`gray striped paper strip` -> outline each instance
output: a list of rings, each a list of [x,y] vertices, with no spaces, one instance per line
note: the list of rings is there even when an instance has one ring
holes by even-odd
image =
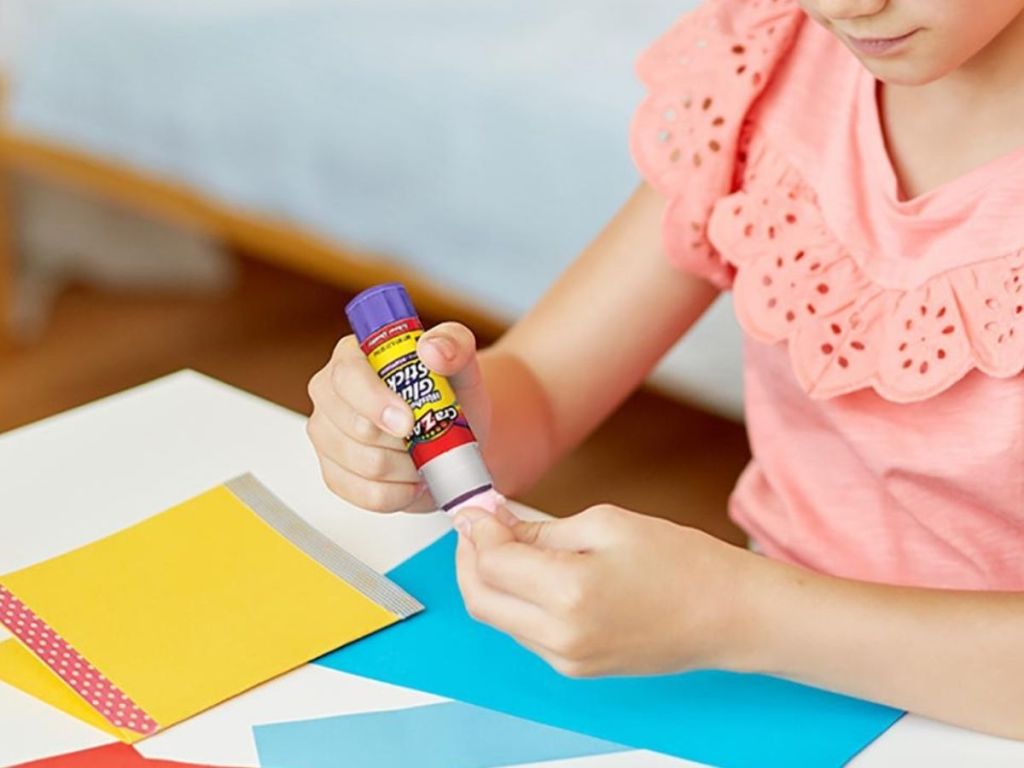
[[[226,487],[265,522],[296,547],[371,600],[385,609],[403,619],[423,610],[423,605],[389,579],[373,570],[312,526],[299,516],[252,475],[247,473],[225,483]]]

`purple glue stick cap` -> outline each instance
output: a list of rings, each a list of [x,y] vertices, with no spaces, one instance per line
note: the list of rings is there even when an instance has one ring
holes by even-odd
[[[348,320],[360,343],[377,330],[389,324],[406,318],[418,317],[405,287],[399,283],[386,283],[364,290],[348,303],[345,310]]]

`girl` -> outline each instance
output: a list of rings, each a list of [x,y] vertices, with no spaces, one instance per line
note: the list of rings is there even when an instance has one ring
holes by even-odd
[[[730,512],[765,558],[689,529],[606,505],[541,525],[471,509],[457,517],[459,582],[471,614],[511,634],[567,675],[645,674],[709,667],[777,674],[1000,735],[1024,738],[1024,216],[1024,0],[713,0],[684,18],[640,58],[639,72],[650,92],[633,121],[632,150],[646,182],[540,303],[496,345],[477,356],[468,329],[444,323],[423,336],[418,349],[426,365],[452,378],[500,488],[514,495],[580,441],[626,397],[723,289],[731,289],[746,338],[746,411],[754,458],[731,497]],[[338,496],[379,511],[431,508],[400,439],[413,426],[408,408],[373,373],[350,336],[309,386],[315,410],[308,426],[328,484]]]

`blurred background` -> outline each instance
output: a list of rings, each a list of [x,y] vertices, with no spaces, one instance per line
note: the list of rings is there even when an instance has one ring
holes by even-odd
[[[0,433],[187,366],[307,414],[306,383],[345,332],[343,304],[360,289],[389,278],[406,282],[428,323],[453,317],[470,325],[486,344],[525,311],[629,195],[638,180],[627,151],[628,121],[643,93],[632,72],[636,55],[696,0],[176,0],[0,0]],[[725,517],[726,496],[748,457],[740,409],[739,337],[726,296],[621,411],[522,500],[554,514],[568,514],[602,500],[693,524],[739,543],[743,538]]]

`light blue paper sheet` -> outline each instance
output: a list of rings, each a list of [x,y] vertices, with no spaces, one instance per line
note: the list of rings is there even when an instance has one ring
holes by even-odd
[[[319,659],[317,664],[455,699],[632,747],[649,749],[727,768],[779,768],[841,766],[895,722],[903,714],[896,710],[767,676],[705,671],[658,677],[579,680],[564,678],[507,636],[474,621],[465,611],[454,576],[455,535],[449,534],[393,570],[389,576],[428,607],[422,614]]]
[[[254,734],[261,765],[265,768],[405,768],[490,768],[625,751],[623,746],[458,702],[448,702],[397,710],[338,716],[311,720],[255,726]]]

